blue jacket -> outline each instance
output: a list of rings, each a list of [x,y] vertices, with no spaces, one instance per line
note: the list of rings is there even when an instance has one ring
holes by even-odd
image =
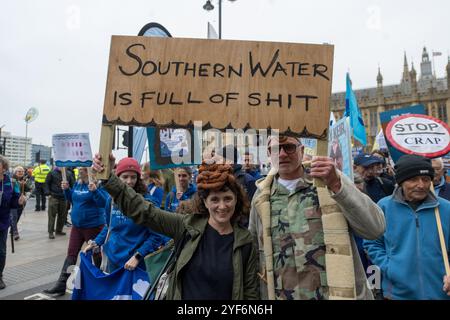
[[[177,191],[175,186],[166,198],[165,211],[175,212],[177,208],[179,205],[179,201],[176,196]],[[187,200],[192,198],[196,192],[197,188],[195,184],[190,183],[186,192],[184,192],[181,198],[181,201]]]
[[[384,212],[386,223],[386,231],[380,239],[370,241],[365,240],[364,245],[373,263],[380,267],[382,274],[382,286],[384,297],[392,299],[424,300],[437,299],[450,299],[443,290],[443,278],[445,271],[435,217],[434,208],[439,207],[440,215],[447,249],[450,249],[450,202],[441,198],[437,198],[430,193],[427,199],[414,211],[404,200],[401,187],[397,187],[393,195],[380,200],[378,204]]]
[[[73,225],[78,228],[92,228],[104,225],[105,223],[105,209],[106,202],[109,196],[101,187],[93,192],[88,190],[88,184],[76,182],[73,188],[66,189],[64,192],[66,199],[72,203],[71,220]]]
[[[145,195],[145,199],[146,198],[152,202],[156,207],[161,208],[162,201],[164,193],[164,190],[160,187],[156,187],[155,184],[152,183],[148,185],[147,190],[147,194]]]
[[[8,174],[4,174],[3,182],[0,181],[0,193],[3,192],[1,197],[0,210],[0,230],[2,231],[8,229],[10,224],[10,210],[13,209],[18,208],[18,200],[20,196],[19,192],[16,187],[12,182],[12,181]]]
[[[439,195],[439,197],[441,197],[445,199],[450,201],[450,183],[447,183],[444,177],[442,177],[441,180],[440,184],[437,186],[435,186],[435,193]]]
[[[255,170],[246,170],[245,172],[250,175],[256,180],[258,180],[263,177],[262,176],[259,170],[257,169],[253,169]]]
[[[161,246],[166,244],[171,238],[154,232],[147,227],[135,224],[132,220],[123,214],[116,205],[111,205],[111,198],[109,198],[106,205],[105,210],[108,228],[104,227],[94,240],[98,245],[103,245],[103,250],[113,265],[118,265],[123,266],[137,251],[144,257],[148,254],[156,250]],[[138,266],[145,270],[145,264],[143,258]],[[109,228],[110,233],[108,241],[105,242]]]
[[[251,175],[247,173],[242,169],[242,165],[235,165],[237,164],[233,165],[234,175],[237,180],[241,185],[246,193],[248,197],[249,202],[251,203],[253,197],[257,189],[256,186],[256,179]]]

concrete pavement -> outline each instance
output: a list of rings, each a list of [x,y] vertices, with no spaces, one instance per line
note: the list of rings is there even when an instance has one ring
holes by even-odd
[[[58,279],[67,252],[70,230],[70,228],[64,227],[65,236],[58,236],[52,240],[48,238],[47,226],[48,224],[47,211],[34,212],[35,202],[34,198],[30,198],[18,226],[20,237],[19,241],[14,241],[15,253],[11,253],[11,239],[8,235],[6,265],[3,275],[3,279],[7,287],[0,291],[0,300],[45,299],[51,299],[45,295],[40,295],[44,289],[48,288]],[[61,300],[70,299],[70,293],[65,295],[56,299]]]

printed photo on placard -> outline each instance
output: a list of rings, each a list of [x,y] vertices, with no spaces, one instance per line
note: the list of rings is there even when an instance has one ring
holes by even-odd
[[[147,131],[150,160],[150,165],[153,170],[161,169],[197,165],[201,163],[201,148],[195,147],[201,145],[200,142],[196,144],[194,143],[195,139],[199,141],[198,137],[194,139],[194,130],[176,128],[158,127],[148,127]],[[197,158],[195,156],[197,151]]]
[[[329,137],[328,152],[329,157],[333,158],[335,162],[337,168],[341,171],[353,181],[352,153],[351,138],[349,125],[348,118],[343,118],[330,127]]]

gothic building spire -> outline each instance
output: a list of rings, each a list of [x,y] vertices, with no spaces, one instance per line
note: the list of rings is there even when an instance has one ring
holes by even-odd
[[[433,78],[432,68],[432,64],[427,51],[426,47],[423,48],[422,57],[422,61],[420,66],[421,70],[421,74],[420,79],[423,80],[432,80]]]
[[[406,50],[404,53],[404,67],[403,71],[402,82],[409,82],[410,78],[409,70],[408,65],[406,53]]]
[[[378,69],[377,82],[378,86],[382,85],[383,79],[380,69],[380,67],[378,67]]]

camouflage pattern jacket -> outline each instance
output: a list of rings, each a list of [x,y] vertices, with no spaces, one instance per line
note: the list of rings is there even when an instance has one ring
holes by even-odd
[[[259,253],[259,267],[261,298],[268,299],[268,292],[263,230],[261,216],[264,212],[258,212],[258,208],[265,208],[270,209],[270,229],[272,241],[273,254],[274,296],[278,299],[328,299],[328,291],[326,279],[325,248],[321,218],[321,212],[316,189],[308,179],[301,179],[297,184],[296,189],[290,192],[283,186],[279,184],[276,176],[270,174],[265,178],[257,181],[258,189],[252,201],[249,228],[254,237]],[[342,210],[352,233],[366,239],[375,239],[383,234],[385,227],[385,222],[381,209],[366,195],[360,192],[348,178],[340,173],[342,189],[336,194],[331,193],[331,197],[336,201]],[[351,244],[354,263],[357,299],[373,299],[372,293],[367,286],[366,275],[360,259],[355,241],[351,236]],[[263,191],[268,192],[270,187],[269,205],[259,205],[267,201],[262,195]]]

